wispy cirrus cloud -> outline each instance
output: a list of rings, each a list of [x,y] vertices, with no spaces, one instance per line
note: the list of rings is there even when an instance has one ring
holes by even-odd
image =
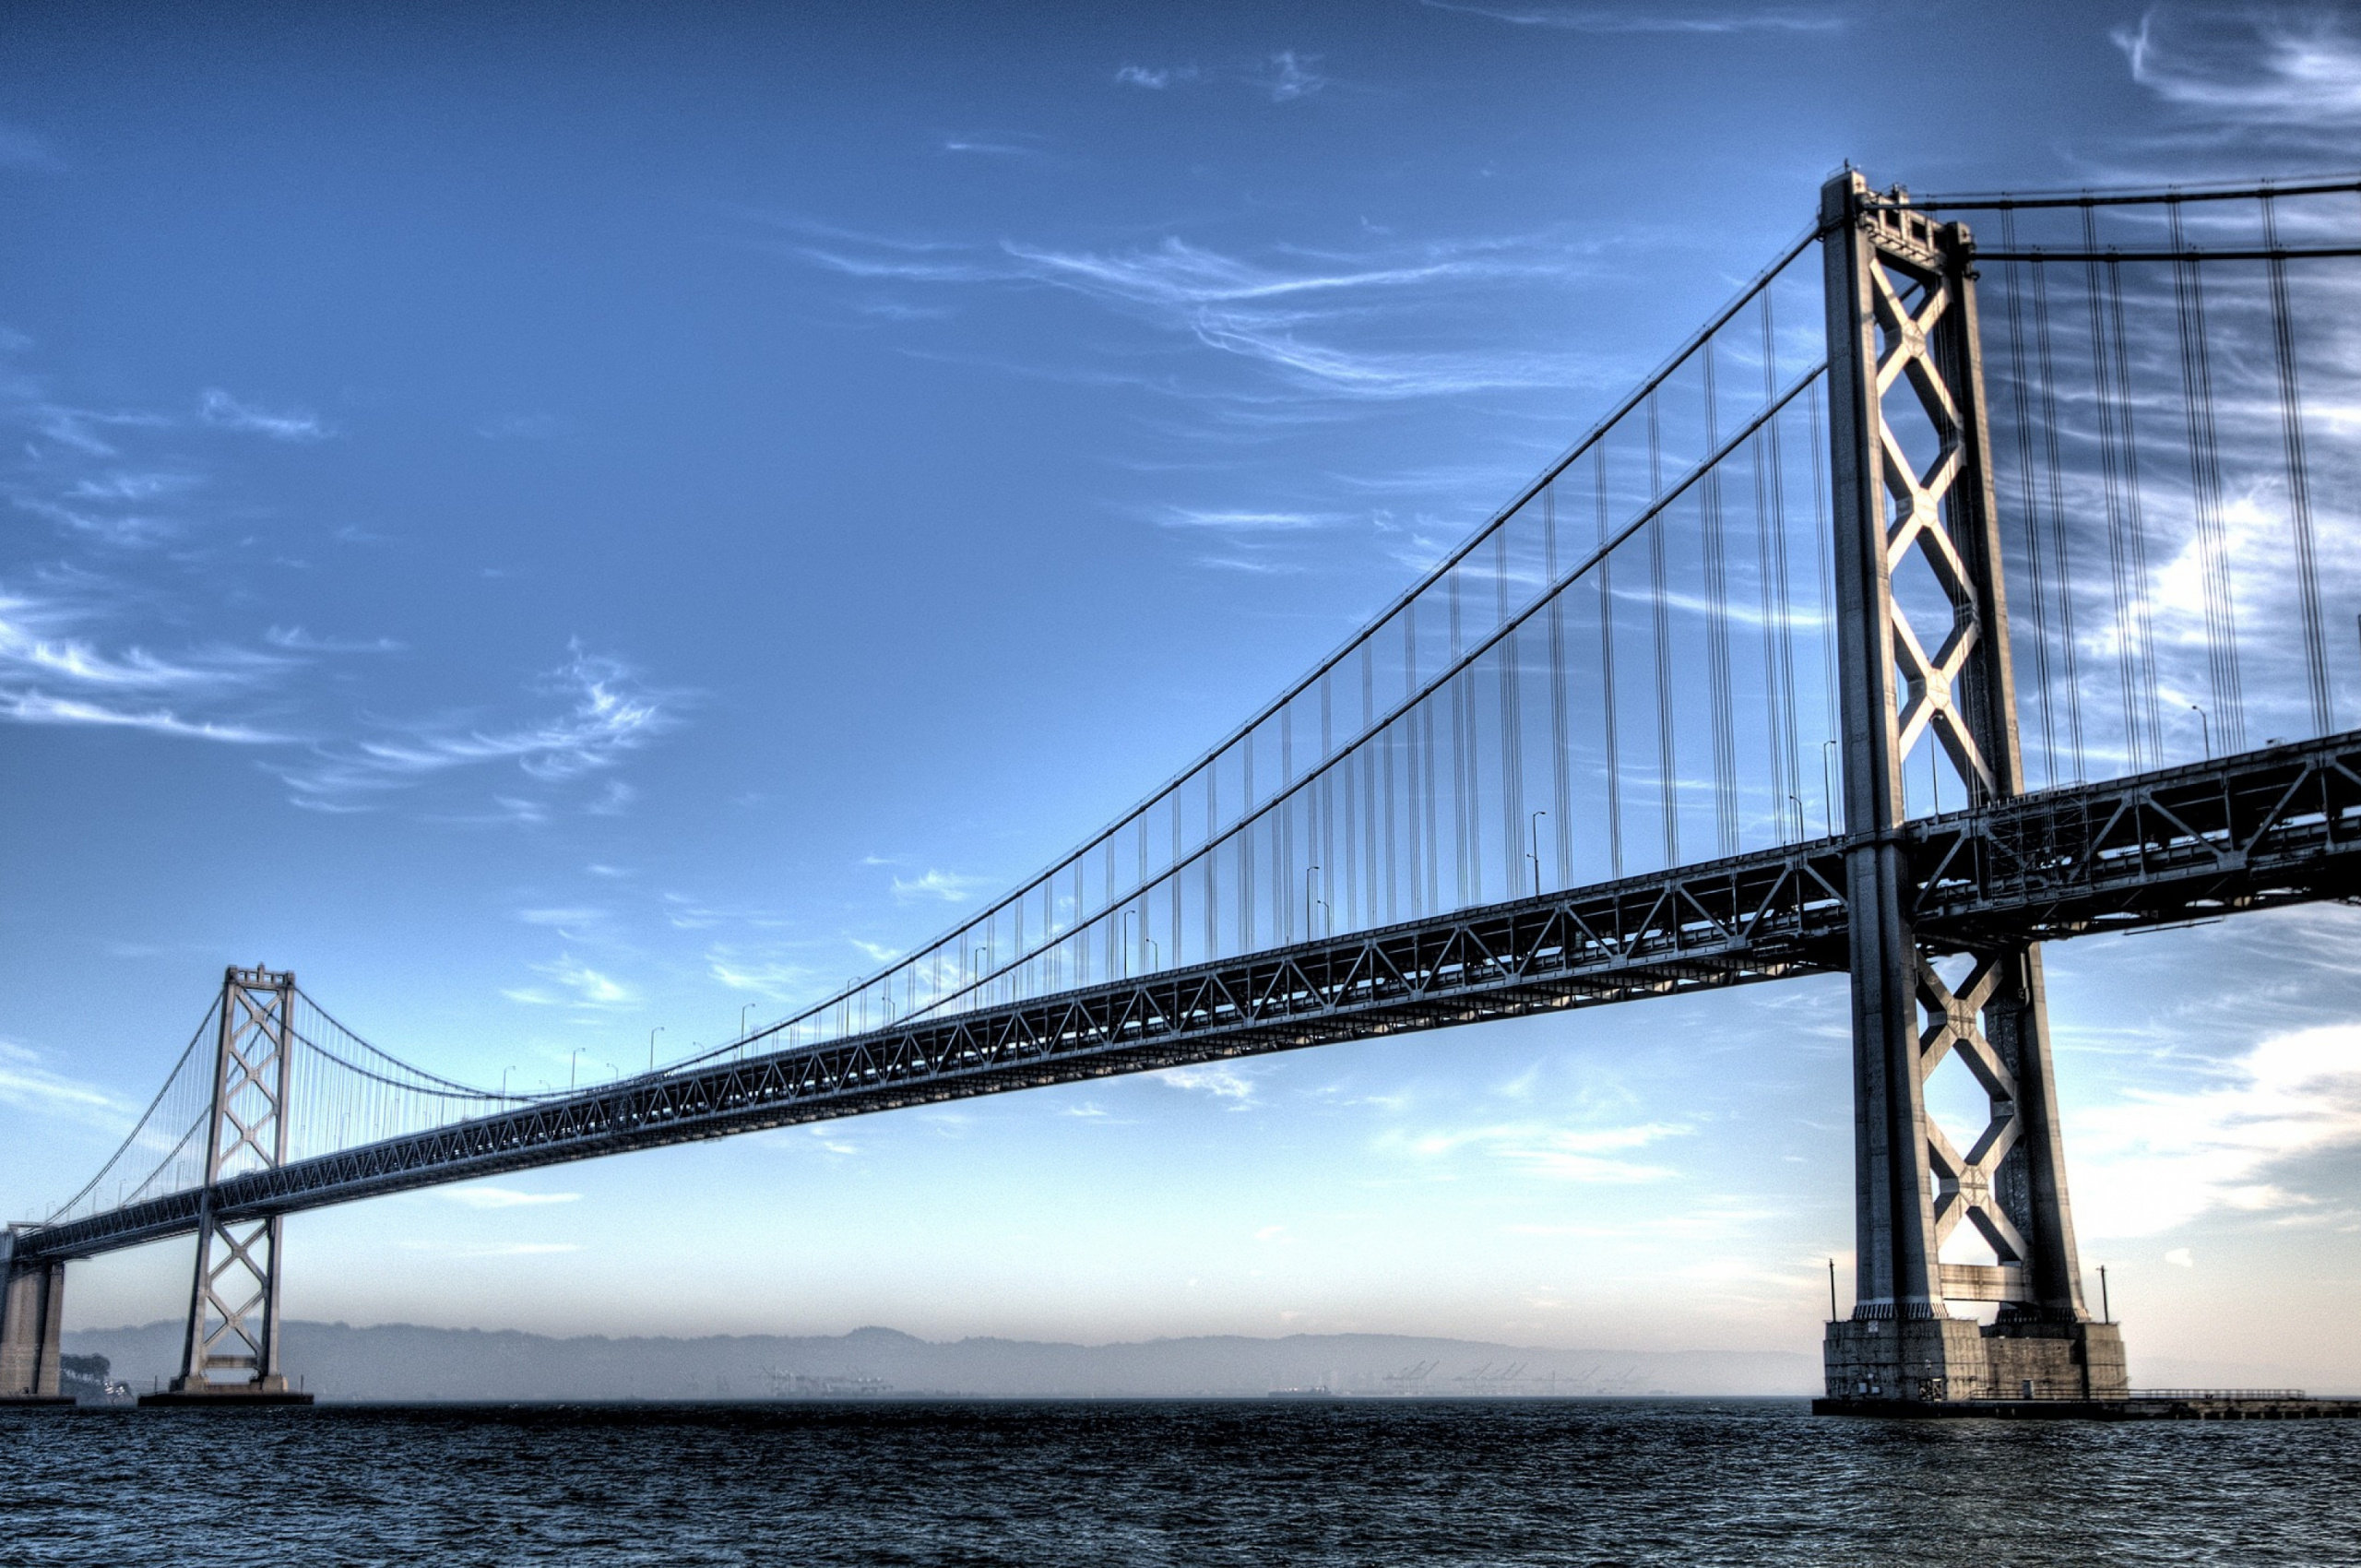
[[[1808,33],[1843,30],[1850,19],[1844,14],[1823,10],[1772,8],[1759,11],[1726,8],[1687,9],[1677,7],[1480,6],[1444,0],[1420,0],[1429,8],[1479,17],[1513,25],[1602,35],[1626,34],[1712,36],[1765,32]]]
[[[1014,158],[1034,158],[1047,155],[1042,137],[1026,133],[1003,133],[951,135],[943,139],[942,147],[944,152]]]
[[[97,584],[77,578],[79,595],[61,596],[0,588],[0,717],[20,723],[129,728],[178,737],[249,743],[270,742],[283,738],[247,722],[189,712],[187,703],[203,705],[258,684],[285,669],[285,660],[257,651],[219,647],[170,659],[136,646],[110,652],[74,632],[98,614],[89,599]]]
[[[10,1042],[0,1040],[0,1104],[113,1129],[127,1124],[135,1109],[97,1086],[53,1072],[42,1065],[42,1053]]]
[[[272,626],[265,632],[265,641],[275,647],[295,652],[331,654],[392,653],[405,651],[408,645],[392,637],[362,638],[344,638],[316,636],[300,625]]]
[[[972,897],[983,884],[980,878],[930,869],[920,876],[907,879],[898,876],[892,878],[892,890],[897,899],[903,901],[932,899],[947,903],[962,903]]]
[[[240,399],[219,388],[206,390],[199,402],[199,417],[204,423],[219,428],[261,434],[272,439],[291,442],[309,442],[326,439],[336,433],[314,415],[302,410],[270,410]]]
[[[2112,38],[2127,57],[2133,78],[2166,102],[2207,118],[2234,125],[2317,133],[2361,122],[2361,40],[2349,11],[2329,7],[2212,9],[2161,6],[2146,11],[2136,27],[2118,30]]]
[[[0,717],[26,724],[86,725],[136,730],[167,736],[247,744],[268,744],[285,742],[285,736],[237,723],[187,718],[162,707],[132,707],[38,693],[0,691]]]
[[[1246,79],[1277,104],[1309,98],[1329,86],[1334,79],[1316,69],[1320,56],[1302,54],[1289,49],[1270,55],[1247,75]]]
[[[1158,1082],[1178,1089],[1206,1094],[1216,1099],[1228,1100],[1240,1108],[1255,1103],[1257,1089],[1254,1073],[1228,1063],[1216,1063],[1159,1070],[1149,1075]]]
[[[1393,1134],[1386,1140],[1422,1160],[1436,1160],[1465,1153],[1478,1154],[1541,1177],[1589,1182],[1633,1183],[1661,1181],[1679,1174],[1672,1167],[1635,1162],[1621,1156],[1691,1131],[1688,1127],[1655,1122],[1615,1127],[1571,1127],[1535,1122],[1517,1122],[1412,1134]]]
[[[1191,529],[1245,533],[1295,532],[1323,528],[1342,520],[1334,515],[1285,511],[1223,510],[1174,506],[1157,515],[1156,521],[1162,527],[1187,529]]]
[[[783,1004],[812,997],[819,989],[818,971],[806,965],[746,952],[730,945],[718,944],[706,950],[706,958],[708,975],[725,988]]]
[[[1113,79],[1116,84],[1155,91],[1163,91],[1174,86],[1196,82],[1204,79],[1204,73],[1196,65],[1165,66],[1148,66],[1126,63],[1115,72]]]
[[[578,1192],[538,1193],[484,1183],[433,1189],[433,1195],[442,1200],[477,1210],[492,1210],[568,1204],[578,1201],[581,1195]]]
[[[1180,86],[1216,82],[1243,87],[1273,103],[1288,103],[1310,98],[1333,84],[1334,78],[1319,69],[1320,56],[1285,49],[1239,65],[1211,70],[1194,64],[1154,66],[1126,62],[1111,76],[1114,85],[1160,93]]]
[[[789,222],[782,226],[812,236],[789,248],[801,260],[864,281],[937,286],[1050,287],[1079,295],[1161,332],[1182,334],[1202,347],[1277,374],[1292,393],[1370,400],[1565,386],[1592,378],[1562,357],[1509,347],[1449,350],[1402,346],[1402,324],[1448,304],[1466,291],[1566,278],[1586,263],[1589,252],[1543,236],[1442,242],[1358,255],[1283,251],[1261,260],[1228,255],[1171,236],[1154,245],[1100,251],[1004,241],[995,248],[933,244],[892,245],[843,232]]]
[[[611,1010],[637,1004],[638,992],[630,985],[608,974],[578,962],[568,954],[552,962],[529,966],[534,972],[562,989],[553,992],[549,986],[531,986],[503,990],[502,994],[510,1000],[529,1005],[564,1006],[595,1010]]]
[[[280,771],[299,804],[350,810],[452,774],[487,766],[509,766],[540,784],[559,785],[611,766],[677,722],[665,699],[641,686],[631,668],[617,659],[588,653],[576,644],[565,662],[536,683],[539,690],[567,700],[565,711],[504,727],[434,721],[351,743],[316,748],[312,761]]]

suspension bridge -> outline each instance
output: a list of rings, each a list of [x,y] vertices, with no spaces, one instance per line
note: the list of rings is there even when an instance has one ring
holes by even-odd
[[[2361,398],[2361,182],[1913,198],[1845,172],[1799,236],[1597,424],[1360,632],[1168,783],[1023,885],[859,983],[714,1050],[579,1093],[490,1090],[423,1071],[345,1028],[282,971],[234,967],[153,1101],[107,1164],[66,1204],[6,1233],[0,1397],[53,1397],[67,1261],[179,1236],[196,1238],[181,1400],[276,1398],[282,1226],[301,1210],[576,1158],[1027,1087],[1809,974],[1849,975],[1855,1049],[1856,1293],[1824,1341],[1829,1399],[1859,1408],[1973,1408],[2006,1399],[2124,1400],[2122,1339],[2084,1301],[2054,1085],[2041,944],[2361,895],[2361,733],[2337,727],[2361,708],[2361,467],[2352,460]],[[1928,1111],[1928,1083],[1964,1071],[1988,1107],[1981,1125],[1948,1129]]]

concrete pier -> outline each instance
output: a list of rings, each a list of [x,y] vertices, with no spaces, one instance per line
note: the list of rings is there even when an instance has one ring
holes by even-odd
[[[61,1347],[65,1261],[17,1261],[14,1229],[0,1235],[0,1404],[72,1405],[74,1400],[61,1393]]]

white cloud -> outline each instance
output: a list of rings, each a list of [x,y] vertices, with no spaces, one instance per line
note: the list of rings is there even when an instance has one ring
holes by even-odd
[[[1825,32],[1844,30],[1847,19],[1834,13],[1788,9],[1681,11],[1671,7],[1553,6],[1491,6],[1453,3],[1450,0],[1420,0],[1430,8],[1481,17],[1515,25],[1594,34],[1665,34],[1721,35],[1757,32]]]
[[[2219,120],[2249,125],[2313,128],[2361,120],[2361,46],[2345,14],[2328,8],[2306,11],[2260,8],[2205,13],[2161,6],[2145,14],[2137,28],[2118,30],[2113,39],[2127,54],[2133,78],[2168,102]]]
[[[318,752],[314,762],[281,773],[301,803],[343,804],[414,786],[435,777],[486,764],[510,764],[537,782],[557,785],[613,766],[675,721],[658,697],[638,687],[629,668],[617,660],[585,653],[576,644],[567,662],[540,682],[542,689],[572,698],[569,711],[514,728],[492,729],[421,726],[408,736],[364,741]],[[507,817],[530,822],[546,814],[540,803],[505,797]]]
[[[2288,1216],[2317,1206],[2313,1198],[2278,1184],[2279,1167],[2299,1156],[2361,1145],[2361,1024],[2313,1028],[2268,1039],[2225,1066],[2217,1082],[2189,1091],[2133,1090],[2120,1102],[2070,1114],[2070,1182],[2079,1229],[2090,1236],[2123,1238],[2161,1234],[2208,1212],[2225,1209]]]
[[[1244,1070],[1228,1063],[1216,1063],[1166,1069],[1154,1072],[1151,1076],[1167,1085],[1182,1090],[1205,1093],[1217,1099],[1233,1100],[1241,1105],[1253,1103],[1256,1094],[1255,1077]]]
[[[66,631],[91,612],[61,600],[35,599],[22,593],[0,591],[0,716],[23,723],[95,725],[131,728],[180,737],[261,744],[281,738],[247,724],[194,717],[164,706],[125,707],[122,695],[171,692],[190,700],[214,699],[277,674],[289,661],[271,655],[230,647],[171,660],[136,646],[112,654]],[[56,687],[79,688],[88,695],[60,695]]]
[[[943,145],[943,151],[1005,157],[1037,157],[1041,155],[1041,148],[1019,138],[1008,137],[987,137],[955,136],[945,139]]]
[[[929,897],[949,903],[961,903],[969,899],[983,882],[979,878],[930,869],[921,876],[910,879],[892,878],[892,890],[896,898],[905,901]]]
[[[325,439],[334,432],[308,411],[271,411],[243,402],[219,389],[207,389],[200,401],[199,415],[204,422],[221,428],[261,434],[279,441],[305,442]]]
[[[1660,1181],[1679,1174],[1670,1167],[1637,1163],[1611,1157],[1691,1132],[1687,1127],[1658,1123],[1604,1128],[1562,1127],[1535,1123],[1517,1123],[1386,1138],[1418,1158],[1431,1160],[1471,1150],[1537,1175],[1579,1182],[1632,1183]]]
[[[110,1127],[120,1127],[129,1121],[132,1109],[101,1087],[51,1072],[39,1065],[40,1052],[0,1040],[0,1102],[41,1113]]]
[[[739,958],[727,947],[715,947],[706,954],[708,972],[714,980],[729,989],[763,997],[773,1002],[786,1003],[809,993],[813,988],[813,972],[805,967],[777,961],[753,962]]]
[[[1157,245],[1109,254],[1006,243],[997,261],[963,247],[859,239],[850,244],[796,248],[802,258],[856,278],[943,284],[1046,285],[1070,291],[1278,374],[1295,389],[1367,400],[1498,389],[1561,386],[1584,379],[1569,358],[1507,347],[1464,350],[1346,348],[1313,336],[1366,329],[1378,315],[1432,307],[1446,291],[1508,279],[1564,277],[1572,264],[1566,248],[1537,237],[1442,243],[1357,258],[1291,254],[1281,263],[1263,264],[1215,252],[1172,236]],[[1289,408],[1291,422],[1305,417],[1300,408]]]
[[[127,728],[179,737],[242,743],[275,743],[285,738],[239,724],[184,719],[169,709],[159,707],[131,710],[79,699],[61,698],[37,692],[0,689],[0,715],[19,722],[48,724],[85,724]]]
[[[316,636],[300,625],[272,626],[265,633],[265,640],[274,646],[292,651],[328,654],[387,653],[405,651],[406,645],[392,638],[357,639]]]
[[[1113,79],[1117,84],[1160,91],[1177,84],[1193,82],[1203,79],[1203,72],[1196,66],[1150,67],[1127,63],[1116,72]]]
[[[1288,102],[1316,94],[1331,83],[1331,79],[1314,69],[1319,56],[1299,54],[1293,51],[1281,51],[1270,56],[1259,70],[1249,78],[1275,102]]]
[[[636,1004],[637,994],[628,984],[565,956],[553,962],[529,966],[537,973],[564,988],[571,995],[558,995],[538,986],[505,990],[501,993],[512,1001],[532,1005],[562,1005],[605,1010]]]
[[[1335,520],[1331,515],[1277,511],[1219,511],[1174,506],[1158,517],[1158,522],[1164,527],[1180,529],[1202,529],[1240,532],[1297,531],[1320,529]]]
[[[581,1195],[576,1193],[535,1193],[487,1184],[438,1188],[435,1196],[470,1208],[487,1210],[565,1204],[578,1201]]]
[[[2164,1261],[2172,1265],[2183,1268],[2194,1268],[2194,1263],[2191,1249],[2185,1247],[2168,1249],[2163,1255]]]

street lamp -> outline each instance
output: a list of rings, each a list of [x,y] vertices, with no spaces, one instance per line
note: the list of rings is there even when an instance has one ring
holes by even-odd
[[[1540,819],[1549,814],[1547,810],[1536,810],[1529,814],[1529,826],[1531,841],[1530,858],[1533,865],[1534,891],[1536,896],[1543,890],[1542,876],[1538,852],[1538,839],[1537,826]]]
[[[2210,760],[2212,754],[2210,735],[2210,719],[2203,707],[2190,703],[2189,708],[2200,716],[2205,757]]]
[[[664,1026],[658,1026],[650,1030],[649,1072],[653,1072],[655,1068],[656,1044],[656,1035],[663,1031]]]
[[[571,1051],[569,1058],[569,1093],[574,1092],[576,1085],[576,1071],[578,1063],[578,1058],[585,1048],[577,1047]]]
[[[1317,864],[1307,865],[1305,875],[1305,909],[1306,913],[1304,937],[1309,940],[1314,935],[1311,911],[1313,903],[1312,878],[1322,868]]]

